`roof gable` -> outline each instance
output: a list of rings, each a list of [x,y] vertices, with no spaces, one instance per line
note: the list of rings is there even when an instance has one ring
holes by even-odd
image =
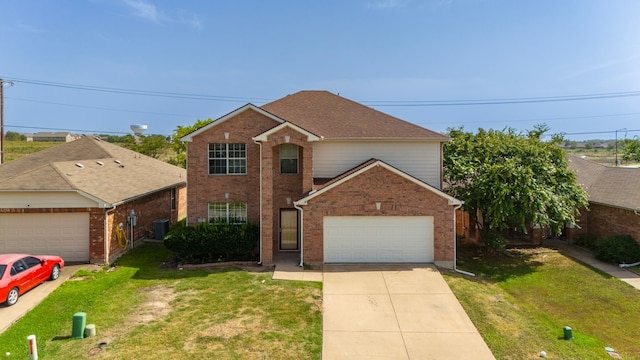
[[[321,138],[312,133],[309,132],[289,122],[285,122],[264,132],[253,138],[253,140],[258,141],[267,141],[268,137],[273,134],[287,127],[292,129],[306,136],[308,141],[319,141]]]
[[[432,192],[441,197],[447,199],[450,205],[461,205],[463,202],[406,173],[378,159],[370,159],[362,164],[338,176],[327,182],[319,189],[311,192],[305,197],[295,202],[295,205],[303,206],[308,204],[308,201],[338,186],[343,183],[364,173],[375,167],[379,166],[420,186]]]
[[[326,91],[301,91],[264,105],[261,108],[278,117],[284,119],[321,137],[329,139],[402,139],[444,141],[450,140],[446,136],[381,112],[369,107]]]
[[[221,124],[248,110],[252,110],[257,112],[273,120],[278,123],[284,123],[285,121],[277,116],[266,111],[254,105],[249,103],[223,116],[204,126],[181,138],[181,141],[187,142],[191,142],[195,136],[207,131],[212,128]]]

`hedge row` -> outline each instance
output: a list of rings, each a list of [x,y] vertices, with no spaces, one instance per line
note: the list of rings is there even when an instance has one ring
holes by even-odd
[[[224,223],[210,224],[204,223],[196,226],[179,227],[171,229],[164,239],[164,245],[185,261],[192,262],[242,261],[257,260],[257,246],[259,239],[259,226],[252,224],[230,224]]]
[[[593,234],[587,233],[581,235],[576,238],[575,243],[593,251],[596,258],[608,262],[617,264],[628,263],[632,263],[640,261],[640,246],[631,235],[615,235],[600,239]]]

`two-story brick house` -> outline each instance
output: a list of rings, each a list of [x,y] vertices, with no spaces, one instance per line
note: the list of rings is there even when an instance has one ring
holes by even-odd
[[[187,221],[189,225],[223,219],[235,222],[251,221],[261,226],[260,261],[268,265],[282,252],[300,253],[300,264],[395,262],[432,262],[445,267],[453,266],[455,251],[455,209],[462,203],[441,191],[442,144],[449,139],[442,135],[325,91],[302,91],[259,107],[249,103],[182,138],[187,144]]]

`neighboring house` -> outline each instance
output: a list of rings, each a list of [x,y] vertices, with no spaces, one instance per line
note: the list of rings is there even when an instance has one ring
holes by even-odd
[[[32,135],[30,141],[54,142],[68,142],[73,141],[79,138],[79,135],[74,135],[68,132],[39,132]]]
[[[187,221],[189,225],[205,222],[224,220],[241,223],[247,221],[260,224],[261,234],[259,249],[261,263],[268,265],[284,253],[299,254],[300,264],[387,262],[433,262],[440,266],[453,267],[455,253],[454,208],[461,205],[460,201],[442,192],[442,144],[450,139],[442,135],[325,91],[302,91],[259,107],[247,104],[184,137],[187,147]]]
[[[0,165],[0,253],[24,253],[61,255],[67,262],[89,262],[101,264],[108,264],[128,250],[120,246],[124,234],[131,245],[147,236],[154,235],[155,228],[165,231],[167,224],[173,223],[186,216],[186,170],[121,147],[89,137],[84,137]]]
[[[578,224],[580,228],[572,226],[567,229],[567,239],[572,240],[580,233],[585,232],[592,233],[601,238],[613,235],[631,235],[636,241],[640,242],[640,168],[611,167],[600,164],[572,155],[568,155],[569,167],[576,172],[578,183],[582,185],[588,194],[589,204],[589,211],[582,211]]]

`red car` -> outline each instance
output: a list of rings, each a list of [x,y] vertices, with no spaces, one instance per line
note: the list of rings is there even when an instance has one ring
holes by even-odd
[[[64,260],[57,256],[39,256],[23,254],[0,254],[0,303],[4,302],[8,306],[14,305],[22,294],[48,280],[55,280],[59,277],[61,269],[64,267]]]

